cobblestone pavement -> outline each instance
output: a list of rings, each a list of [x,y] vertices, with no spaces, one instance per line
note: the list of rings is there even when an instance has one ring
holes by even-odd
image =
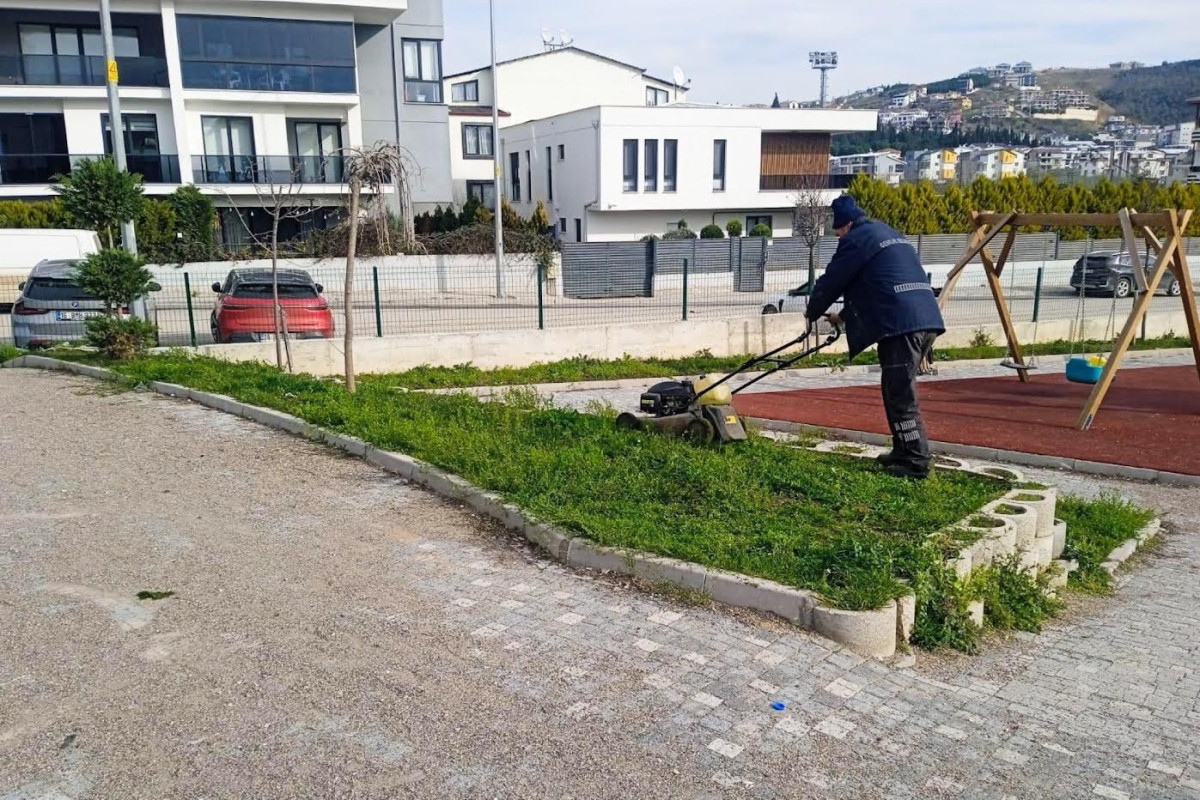
[[[829,388],[862,385],[879,385],[880,375],[876,372],[834,372],[827,369],[787,370],[747,388],[747,393],[768,392]],[[637,410],[641,393],[656,381],[648,378],[643,385],[620,388],[581,388],[569,391],[546,392],[558,406],[583,409],[592,403],[608,403],[620,411]],[[989,364],[955,365],[951,363],[938,365],[939,374],[921,378],[921,382],[932,381],[1000,377],[1015,378],[1015,372],[996,363]],[[1160,354],[1149,351],[1130,354],[1122,368],[1189,365],[1193,363],[1190,352]],[[1062,371],[1064,364],[1062,355],[1040,359],[1039,365],[1041,372]],[[741,381],[740,377],[731,383],[735,388]]]
[[[1050,475],[1069,490],[1093,493],[1113,486],[1161,509],[1173,527],[1159,553],[1141,560],[1115,597],[1077,601],[1045,634],[993,642],[979,658],[923,654],[907,669],[864,660],[819,638],[765,619],[679,603],[599,576],[566,571],[459,508],[355,461],[233,417],[149,394],[98,395],[95,384],[59,375],[0,370],[0,451],[0,783],[0,799],[161,798],[1166,798],[1200,797],[1200,676],[1196,671],[1200,640],[1200,492]],[[136,600],[142,589],[176,591],[164,601]]]

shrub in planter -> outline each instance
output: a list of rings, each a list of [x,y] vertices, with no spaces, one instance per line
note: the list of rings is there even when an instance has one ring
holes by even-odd
[[[743,232],[743,226],[741,221],[735,219],[729,221],[726,226],[726,230],[730,238],[740,237]]]
[[[700,232],[700,239],[724,239],[724,233],[718,225],[710,224],[703,227]]]
[[[772,237],[773,233],[772,229],[763,223],[759,223],[754,226],[748,235],[752,237],[768,238]]]
[[[155,346],[157,339],[157,328],[150,322],[135,318],[124,318],[117,316],[104,315],[87,320],[85,340],[91,345],[95,347],[108,358],[118,360],[129,360],[142,353],[148,348]]]
[[[697,234],[689,228],[686,220],[681,219],[677,224],[676,229],[670,230],[665,233],[662,238],[664,240],[682,240],[697,239]]]

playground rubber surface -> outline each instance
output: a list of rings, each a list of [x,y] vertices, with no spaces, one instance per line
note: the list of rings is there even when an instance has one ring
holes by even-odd
[[[920,403],[931,440],[1145,468],[1200,476],[1200,383],[1195,366],[1124,369],[1119,372],[1089,432],[1073,428],[1092,386],[1067,382],[1062,373],[1036,373],[1028,385],[1014,377],[924,381],[919,386]],[[877,384],[850,387],[739,394],[734,406],[743,416],[884,434],[889,433]]]

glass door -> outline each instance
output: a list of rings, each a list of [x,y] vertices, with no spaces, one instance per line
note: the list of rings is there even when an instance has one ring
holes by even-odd
[[[258,178],[255,164],[252,119],[242,117],[205,117],[201,118],[205,152],[203,171],[208,182],[253,182]]]
[[[293,170],[301,181],[310,182],[335,183],[342,182],[342,142],[341,123],[337,121],[294,121],[293,126]]]

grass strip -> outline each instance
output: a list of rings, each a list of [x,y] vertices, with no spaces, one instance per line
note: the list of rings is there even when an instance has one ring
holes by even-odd
[[[508,367],[485,369],[469,364],[446,367],[421,366],[402,372],[360,376],[360,383],[381,382],[393,386],[417,390],[532,384],[560,383],[682,376],[730,372],[751,357],[746,355],[715,357],[705,350],[688,357],[665,359],[624,357],[613,361],[580,356],[555,362],[539,363],[524,367]],[[973,347],[938,348],[934,355],[937,362],[971,359],[1004,358],[1007,354],[1006,346],[984,345]],[[1108,352],[1112,341],[1090,341],[1081,345],[1064,339],[1030,347],[1038,355],[1065,354],[1072,352]],[[797,363],[796,367],[839,367],[878,363],[877,353],[871,349],[848,362],[844,356],[819,354]],[[1150,350],[1190,346],[1187,337],[1165,336],[1133,342],[1132,350]]]
[[[1134,537],[1153,517],[1153,512],[1137,506],[1114,494],[1106,494],[1095,500],[1090,501],[1071,496],[1059,497],[1056,515],[1067,523],[1067,546],[1063,557],[1079,562],[1079,569],[1070,576],[1070,585],[1074,588],[1091,593],[1105,593],[1111,590],[1111,577],[1102,567],[1112,550],[1125,541]]]

